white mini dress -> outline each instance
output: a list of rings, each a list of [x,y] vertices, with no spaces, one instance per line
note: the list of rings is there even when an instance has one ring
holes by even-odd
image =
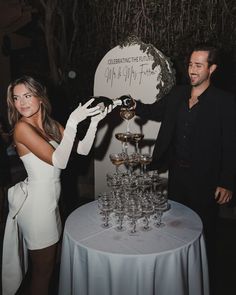
[[[54,167],[41,160],[33,154],[29,153],[21,157],[21,159],[27,172],[28,178],[27,191],[28,195],[24,204],[17,217],[19,229],[22,235],[28,249],[35,250],[44,248],[54,244],[59,240],[61,233],[61,223],[58,204],[61,189],[60,180],[60,169]],[[56,142],[49,142],[55,146]]]
[[[15,294],[27,269],[27,249],[34,250],[42,249],[52,245],[58,242],[60,238],[62,230],[61,222],[58,205],[61,188],[60,181],[60,174],[61,170],[41,160],[31,152],[21,157],[28,176],[26,180],[17,184],[9,190],[8,198],[9,202],[9,212],[6,225],[3,244],[2,279],[2,283],[3,295],[8,295]],[[56,148],[57,144],[54,140],[50,142]]]

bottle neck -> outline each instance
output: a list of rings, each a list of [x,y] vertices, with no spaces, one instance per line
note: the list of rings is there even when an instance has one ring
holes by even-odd
[[[121,106],[122,104],[122,100],[118,99],[120,98],[115,98],[113,101],[113,105],[117,106]]]

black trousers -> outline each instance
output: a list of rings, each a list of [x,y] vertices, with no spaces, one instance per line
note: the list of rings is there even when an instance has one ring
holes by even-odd
[[[209,269],[210,281],[214,280],[214,272],[216,257],[216,231],[218,216],[218,206],[215,200],[214,195],[214,190],[207,187],[202,186],[198,186],[196,182],[191,175],[191,167],[182,167],[176,164],[171,167],[169,171],[168,184],[168,194],[170,199],[183,204],[187,206],[193,210],[199,215],[202,220],[207,252],[208,262]]]

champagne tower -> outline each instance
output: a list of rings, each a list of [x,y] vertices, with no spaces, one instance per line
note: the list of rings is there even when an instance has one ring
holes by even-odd
[[[94,96],[103,96],[114,99],[121,96],[128,94],[136,100],[139,100],[145,103],[152,103],[161,98],[166,93],[168,93],[175,83],[174,72],[168,58],[161,52],[153,46],[149,44],[148,45],[138,40],[132,39],[125,43],[112,49],[103,57],[96,70],[94,82]],[[95,161],[94,165],[95,187],[95,197],[101,192],[106,189],[106,174],[113,171],[114,173],[114,168],[110,160],[109,155],[113,153],[118,153],[121,148],[120,140],[117,140],[116,134],[129,132],[135,134],[144,134],[144,138],[141,142],[140,148],[142,153],[152,154],[153,146],[159,130],[159,123],[151,121],[143,121],[135,116],[131,119],[129,125],[120,116],[128,116],[124,111],[122,115],[120,114],[121,106],[113,110],[105,119],[99,127],[96,139],[94,153]]]

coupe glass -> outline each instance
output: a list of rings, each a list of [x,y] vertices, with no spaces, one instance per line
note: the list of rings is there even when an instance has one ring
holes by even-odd
[[[128,169],[130,176],[133,172],[133,170],[135,166],[139,165],[140,161],[140,158],[138,154],[134,153],[131,153],[133,154],[128,155],[127,161],[126,162],[128,166]]]
[[[137,235],[137,220],[142,217],[142,209],[141,202],[137,199],[132,198],[128,200],[126,208],[126,215],[130,218],[132,227],[130,231],[129,232],[130,235]]]
[[[101,226],[104,228],[108,228],[112,225],[109,224],[109,218],[110,214],[113,210],[114,205],[114,201],[110,194],[104,193],[102,193],[99,197],[99,208],[104,216],[104,222]]]
[[[146,174],[147,170],[146,168],[148,164],[150,164],[152,160],[152,156],[149,154],[141,154],[140,157],[141,170],[142,172],[140,173],[145,174]]]
[[[116,133],[115,136],[122,144],[122,154],[126,154],[127,156],[128,152],[128,144],[132,138],[132,133]]]
[[[124,155],[120,153],[114,153],[109,155],[111,161],[114,166],[115,164],[116,170],[116,174],[120,173],[119,172],[119,167],[122,163],[123,165],[125,161]]]
[[[155,227],[159,228],[165,226],[165,223],[162,222],[163,210],[162,208],[155,207],[155,212],[156,220],[154,224]]]
[[[164,205],[162,197],[162,192],[158,192],[153,194],[153,198],[152,198],[154,206],[154,212],[153,219],[155,220],[154,225],[154,226],[159,228],[164,226],[165,225],[162,221],[162,217],[165,210],[166,212],[166,207]]]
[[[144,174],[141,174],[138,179],[138,182],[139,188],[142,193],[146,192],[150,192],[152,187],[152,180],[148,173]]]
[[[135,145],[135,153],[139,154],[139,147],[138,145],[140,141],[144,138],[144,134],[140,133],[133,133],[132,136],[132,141],[134,141]]]
[[[123,224],[123,222],[125,214],[125,206],[124,202],[123,202],[120,200],[119,199],[116,203],[114,210],[115,215],[118,217],[118,225],[115,229],[118,231],[124,231],[125,229],[125,228]]]
[[[161,177],[159,176],[159,172],[156,170],[152,170],[154,171],[150,171],[150,175],[152,182],[152,188],[154,192],[160,191],[159,190],[162,182],[161,181]]]
[[[122,119],[126,120],[127,124],[126,131],[128,133],[130,133],[130,121],[135,115],[135,109],[133,107],[129,108],[125,107],[121,107],[120,110],[120,115]]]
[[[170,204],[168,202],[168,191],[165,189],[164,189],[161,194],[161,201],[160,199],[163,208],[163,212],[168,211],[170,208]]]
[[[109,218],[111,213],[113,210],[113,205],[111,201],[104,201],[103,205],[102,203],[102,207],[101,209],[104,214],[104,222],[101,226],[104,228],[107,228],[111,226],[109,222]]]
[[[149,224],[150,216],[153,214],[154,210],[154,206],[151,200],[152,199],[146,198],[145,197],[142,201],[142,210],[144,218],[144,223],[145,223],[143,227],[141,228],[145,231],[148,231],[152,229],[150,225]]]
[[[107,186],[113,188],[111,189],[119,191],[120,187],[121,189],[122,178],[122,174],[115,173],[113,174],[108,173],[106,176],[107,184]]]

